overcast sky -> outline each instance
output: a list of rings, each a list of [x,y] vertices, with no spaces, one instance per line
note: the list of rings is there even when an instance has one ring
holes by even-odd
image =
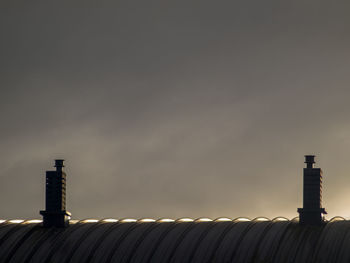
[[[0,18],[0,212],[0,218],[40,218],[39,211],[44,208],[45,171],[53,168],[54,158],[65,158],[67,177],[67,206],[74,218],[211,217],[266,216],[272,218],[278,216],[295,217],[302,204],[302,171],[305,154],[317,154],[317,166],[324,170],[323,204],[331,217],[338,215],[350,217],[350,16],[350,1],[275,1],[271,0],[213,1],[169,1],[125,0],[112,3],[76,1],[59,5],[54,3],[1,1]]]

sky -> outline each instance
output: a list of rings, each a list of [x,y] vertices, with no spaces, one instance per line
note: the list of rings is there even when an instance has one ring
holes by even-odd
[[[282,216],[293,218],[297,216],[297,208],[302,206],[302,171],[305,154],[316,154],[316,166],[323,169],[323,206],[328,212],[327,219],[337,216],[350,217],[350,116],[350,30],[350,1],[310,0],[281,1],[265,0],[225,1],[221,0],[151,1],[145,0],[44,2],[40,1],[23,2],[5,0],[0,3],[0,216],[5,219],[22,218],[40,218],[39,211],[44,208],[45,188],[45,171],[53,169],[55,158],[65,158],[67,178],[67,207],[75,219],[94,218],[110,218],[251,217],[265,216],[271,218]]]

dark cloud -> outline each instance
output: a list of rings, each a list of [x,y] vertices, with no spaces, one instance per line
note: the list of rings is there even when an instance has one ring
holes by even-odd
[[[44,205],[44,171],[51,168],[53,158],[62,157],[67,160],[68,184],[68,207],[75,217],[129,217],[269,216],[297,216],[296,208],[301,206],[303,154],[318,154],[318,164],[325,170],[324,203],[330,215],[350,216],[347,206],[349,136],[350,126],[348,122],[349,102],[349,3],[342,1],[188,1],[146,1],[88,2],[22,4],[3,1],[0,13],[0,83],[1,159],[0,182],[2,218],[24,217],[35,218]]]

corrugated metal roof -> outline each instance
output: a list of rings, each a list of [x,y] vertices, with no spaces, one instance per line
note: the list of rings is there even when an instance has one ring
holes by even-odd
[[[19,220],[0,221],[0,262],[133,262],[228,262],[318,262],[350,262],[350,222],[337,217],[322,226],[300,226],[296,220],[290,221],[284,218],[278,218],[271,220],[264,218],[257,218],[253,220],[238,218],[233,220],[226,218],[211,220],[206,218],[197,220],[187,219],[178,220],[164,219],[157,220],[147,219],[136,220],[126,219],[121,220],[111,219],[98,220],[90,219],[73,222],[68,228],[42,228],[40,221],[34,220],[23,221]]]

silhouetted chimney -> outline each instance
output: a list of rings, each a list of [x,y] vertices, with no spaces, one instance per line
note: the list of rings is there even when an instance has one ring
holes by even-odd
[[[46,210],[39,212],[43,217],[43,227],[63,227],[68,226],[71,214],[66,210],[66,174],[63,170],[64,165],[63,164],[64,160],[55,160],[56,171],[46,171]]]
[[[327,214],[324,207],[322,209],[322,170],[319,168],[314,168],[313,165],[315,162],[314,160],[315,156],[311,155],[305,155],[305,162],[307,167],[303,169],[303,208],[298,208],[299,218],[300,224],[305,225],[321,225],[324,220],[322,214]]]

